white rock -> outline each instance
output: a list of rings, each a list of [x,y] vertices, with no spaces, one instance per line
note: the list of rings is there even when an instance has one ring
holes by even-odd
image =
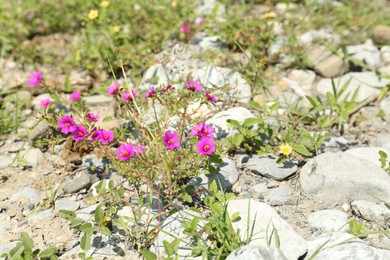
[[[380,64],[380,53],[378,49],[374,45],[370,44],[366,44],[362,45],[358,45],[348,46],[346,48],[352,59],[353,58],[362,61],[366,64],[368,68],[373,69],[379,66]]]
[[[113,100],[112,97],[104,96],[106,95],[94,95],[92,96],[86,96],[82,98],[85,102],[87,106],[97,106],[110,104]]]
[[[313,86],[314,80],[315,82],[316,74],[311,70],[293,70],[288,74],[288,78],[297,82],[298,82],[299,85],[302,86],[303,90],[311,90]]]
[[[379,151],[383,151],[389,155],[390,157],[390,150],[386,149],[387,148],[375,147],[361,147],[357,148],[352,148],[345,151],[345,153],[350,154],[357,157],[370,162],[380,167],[381,167],[381,163],[379,154],[378,153]]]
[[[266,231],[268,226],[268,236],[270,237],[274,226],[278,231],[280,242],[280,249],[287,259],[297,259],[306,253],[307,249],[306,242],[303,238],[293,231],[292,227],[276,213],[274,209],[268,205],[254,200],[243,199],[241,200],[235,200],[229,201],[227,209],[230,216],[236,212],[240,212],[240,218],[236,221],[232,223],[235,230],[239,230],[242,239],[244,240],[248,234],[247,235],[248,225],[248,215],[249,219],[250,245],[255,245],[266,246]],[[275,248],[275,241],[274,237],[271,237],[271,246]]]
[[[380,50],[381,55],[381,59],[383,63],[387,65],[388,63],[390,66],[390,46],[382,46]]]
[[[380,147],[382,147],[388,150],[390,150],[390,134],[378,134],[376,140],[376,145]],[[390,157],[390,154],[387,155]]]
[[[380,105],[379,103],[381,109],[385,112],[385,119],[389,124],[390,122],[390,97],[388,97],[384,99],[380,102]]]
[[[81,203],[65,198],[54,201],[56,202],[55,203],[55,209],[56,211],[65,210],[75,211],[79,208],[80,204]]]
[[[364,200],[375,201],[374,196],[380,198],[385,199],[390,197],[390,176],[382,169],[378,166],[370,162],[349,154],[339,152],[337,153],[323,153],[308,161],[302,168],[300,174],[300,182],[304,194],[315,200],[332,203],[334,202],[345,203],[351,200]]]
[[[51,99],[52,99],[49,93],[45,93],[41,94],[35,97],[32,101],[32,103],[31,103],[35,110],[39,110],[43,108],[41,107],[40,103],[41,101],[48,98]]]
[[[354,213],[355,214],[360,217],[364,219],[369,221],[373,221],[382,226],[386,225],[385,224],[390,222],[390,211],[383,203],[379,204],[373,202],[361,200],[357,201],[352,202],[352,209]]]
[[[287,260],[287,259],[280,250],[274,248],[262,246],[251,245],[247,245],[239,248],[230,253],[226,259],[227,260],[261,260]]]
[[[340,41],[340,36],[328,30],[321,29],[319,30],[311,30],[306,32],[298,37],[298,40],[300,44],[307,45],[319,40],[327,40],[331,42],[335,45],[338,45]]]
[[[40,149],[36,148],[31,148],[25,152],[22,156],[22,157],[26,162],[34,167],[38,166],[39,164],[43,158],[43,154]]]
[[[347,214],[341,211],[332,209],[327,209],[329,210],[321,210],[313,213],[308,216],[308,220],[310,227],[313,227],[318,229],[324,232],[340,231],[344,231],[347,230],[348,226],[348,218]]]
[[[26,186],[20,189],[10,197],[10,200],[14,202],[23,200],[27,200],[31,203],[36,204],[40,202],[41,200],[40,194],[36,189]]]

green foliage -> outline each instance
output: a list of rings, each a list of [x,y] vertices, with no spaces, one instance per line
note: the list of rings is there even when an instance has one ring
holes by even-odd
[[[366,237],[367,235],[366,225],[363,223],[358,223],[356,219],[353,219],[349,221],[349,228],[347,232],[359,238]]]
[[[379,151],[378,153],[380,157],[381,164],[382,170],[383,168],[386,172],[390,172],[390,161],[387,159],[388,157],[387,153],[383,151]]]

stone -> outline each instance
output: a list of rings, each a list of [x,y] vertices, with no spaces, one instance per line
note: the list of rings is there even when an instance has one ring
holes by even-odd
[[[321,29],[319,30],[311,30],[304,33],[298,37],[298,39],[299,43],[303,45],[307,45],[311,44],[316,41],[323,40],[327,40],[328,42],[332,42],[333,45],[338,45],[340,42],[340,36],[336,34],[329,30]]]
[[[14,242],[2,243],[0,246],[0,256],[5,253],[9,253],[9,251],[13,249],[17,244],[18,243],[20,242],[18,241],[12,241]]]
[[[267,188],[268,188],[270,189],[279,187],[279,182],[278,182],[274,180],[270,180],[267,184]]]
[[[200,2],[194,11],[195,14],[202,17],[213,15],[218,22],[224,22],[225,20],[225,16],[226,12],[225,5],[215,0],[205,0]]]
[[[55,201],[55,207],[54,207],[56,211],[64,210],[75,211],[79,208],[80,204],[81,203],[65,198],[64,199],[60,199]]]
[[[385,199],[390,197],[390,176],[382,169],[378,166],[370,162],[349,154],[340,152],[336,153],[327,152],[319,155],[309,160],[302,168],[300,172],[300,183],[304,194],[314,200],[318,200],[327,203],[335,203],[333,202],[345,203],[351,200],[363,200],[376,201],[375,197]]]
[[[388,134],[378,134],[376,140],[376,144],[378,147],[382,147],[388,150],[390,150],[390,133]],[[390,154],[389,155],[390,157]]]
[[[292,193],[292,189],[289,187],[279,187],[275,189],[271,191],[271,192],[266,198],[269,203],[273,206],[280,206],[284,204],[289,200],[290,196]]]
[[[36,110],[40,110],[41,108],[40,102],[44,99],[52,99],[49,93],[44,93],[39,95],[35,97],[34,97],[31,103],[34,109]]]
[[[314,238],[307,241],[309,249],[307,255],[308,258],[313,255],[314,252],[321,247],[322,247],[319,252],[314,259],[319,260],[330,260],[328,259],[337,260],[349,259],[364,260],[382,260],[389,259],[386,256],[386,252],[382,252],[379,250],[366,244],[362,240],[355,237],[352,234],[346,233],[333,232],[335,233],[326,233]]]
[[[221,41],[221,37],[217,35],[210,36],[203,32],[197,32],[193,37],[190,43],[193,44],[199,45],[199,46],[204,49],[208,49],[215,50],[223,47],[227,44],[225,44]]]
[[[386,148],[376,147],[357,147],[359,148],[354,148],[348,149],[345,153],[355,156],[363,160],[369,161],[370,162],[378,166],[379,167],[381,167],[381,163],[379,154],[379,151],[383,151],[389,155],[390,157],[390,150],[384,149]]]
[[[341,211],[333,209],[329,209],[325,210],[321,210],[310,214],[307,219],[310,227],[315,228],[322,231],[323,232],[344,231],[348,229],[348,218],[347,214]]]
[[[150,251],[156,254],[159,252],[162,255],[158,255],[158,258],[166,257],[166,255],[163,244],[163,241],[166,241],[170,243],[176,238],[180,239],[179,247],[176,253],[182,257],[186,257],[191,256],[192,249],[191,246],[194,242],[193,240],[183,233],[184,228],[183,228],[182,224],[184,220],[188,221],[192,220],[196,216],[200,216],[196,212],[188,210],[183,210],[173,214],[166,219],[164,221],[159,229],[160,231],[156,237],[153,243],[150,248]],[[204,223],[201,219],[198,223],[197,230],[201,230]]]
[[[93,217],[95,211],[98,205],[99,204],[93,204],[91,205],[90,205],[77,211],[76,213],[76,217],[82,220],[87,221],[91,219],[91,217]]]
[[[81,170],[76,170],[76,172],[71,175],[69,179],[64,182],[63,187],[63,191],[66,193],[75,193],[85,188],[85,189],[89,189],[91,186],[95,181],[95,180],[91,174],[89,173],[87,169],[83,169]]]
[[[390,97],[388,97],[384,99],[380,102],[380,105],[379,103],[380,109],[382,109],[384,111],[385,115],[385,119],[389,124],[390,122]]]
[[[255,185],[250,188],[249,191],[252,193],[262,194],[262,195],[268,192],[268,189],[266,184],[262,183],[259,183]]]
[[[30,165],[34,167],[37,167],[42,160],[43,158],[43,154],[41,150],[37,148],[31,148],[25,152],[22,156],[23,159]]]
[[[10,200],[14,202],[18,201],[22,201],[24,200],[28,201],[33,204],[36,204],[40,202],[41,201],[40,192],[35,189],[28,186],[25,186],[20,189],[10,197]]]
[[[226,260],[256,260],[254,259],[263,260],[287,260],[287,259],[281,251],[275,248],[268,247],[262,246],[251,245],[247,245],[239,248],[230,253],[227,257]]]
[[[0,169],[5,168],[11,165],[13,161],[14,160],[10,157],[6,155],[0,155]]]
[[[373,41],[377,44],[385,45],[386,44],[390,44],[390,26],[378,25],[376,25],[372,33],[372,37]]]
[[[53,130],[47,121],[43,120],[42,120],[33,128],[29,134],[28,138],[31,144],[34,145],[34,142],[41,139],[48,138],[52,135],[53,131]]]
[[[370,44],[364,44],[360,45],[352,45],[346,46],[347,51],[351,57],[351,58],[359,60],[365,63],[367,67],[367,68],[372,69],[379,67],[380,63],[380,51],[374,45]]]
[[[277,163],[277,158],[272,155],[256,156],[256,155],[249,158],[247,162],[243,165],[248,169],[256,173],[269,178],[280,181],[285,179],[294,174],[298,169],[298,162],[294,161],[288,160],[280,164]]]
[[[316,78],[316,73],[311,70],[300,70],[294,69],[288,74],[288,78],[297,82],[303,89],[307,91],[312,89],[313,85],[314,82]]]
[[[344,151],[348,149],[349,148],[348,143],[349,143],[347,139],[341,136],[340,137],[336,136],[334,136],[325,140],[321,146],[320,150],[322,153],[327,152],[331,152]]]
[[[239,200],[229,200],[227,209],[230,216],[237,212],[241,213],[238,219],[232,223],[236,233],[239,229],[241,238],[243,241],[248,234],[246,233],[248,229],[248,218],[249,216],[250,234],[249,233],[250,239],[249,245],[263,246],[267,245],[266,239],[267,239],[266,231],[268,227],[268,237],[271,242],[271,247],[275,247],[275,240],[271,233],[273,233],[275,228],[278,233],[280,241],[280,251],[285,255],[287,259],[297,259],[306,253],[307,249],[306,241],[294,231],[290,225],[278,215],[272,207],[264,203],[259,202],[255,200],[243,199]]]
[[[351,100],[353,93],[359,89],[359,92],[356,98],[356,101],[359,102],[363,101],[367,99],[377,97],[381,93],[380,89],[385,87],[386,85],[390,83],[390,80],[383,78],[379,79],[375,72],[352,72],[338,78],[334,78],[334,82],[337,90],[340,90],[350,79],[350,81],[346,90],[340,97],[340,100],[346,97],[346,95],[350,95],[347,100]],[[318,82],[316,88],[317,92],[325,96],[327,92],[333,92],[332,87],[332,81],[329,77],[329,79],[323,79]]]
[[[347,61],[340,57],[332,53],[327,47],[319,45],[314,45],[307,51],[307,57],[310,68],[311,67],[319,74],[327,78],[340,76],[341,75],[348,71],[349,65]]]
[[[380,50],[381,55],[380,53],[382,63],[386,65],[390,64],[390,45],[386,45],[388,46],[382,46]]]
[[[42,211],[41,211],[29,217],[27,220],[29,223],[36,222],[42,222],[42,220],[53,217],[53,211],[51,209],[47,209]]]
[[[353,201],[351,205],[352,205],[352,209],[354,214],[368,221],[373,221],[382,226],[386,225],[385,224],[390,222],[390,210],[384,203],[380,203],[380,204],[368,201],[360,200],[356,201]]]
[[[216,114],[212,117],[206,121],[206,124],[211,125],[215,128],[215,133],[217,138],[221,138],[227,135],[229,131],[229,127],[227,122],[225,121],[228,119],[232,119],[236,120],[240,123],[242,123],[248,118],[252,118],[256,117],[252,114],[252,112],[247,109],[243,107],[235,107],[222,111]]]
[[[113,101],[112,97],[107,96],[103,95],[94,95],[92,96],[86,96],[82,98],[85,102],[87,106],[96,106],[112,104],[110,103]]]

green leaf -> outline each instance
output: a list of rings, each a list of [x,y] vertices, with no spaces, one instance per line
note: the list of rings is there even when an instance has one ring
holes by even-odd
[[[147,260],[157,260],[157,255],[148,250],[145,249],[141,249],[141,253],[145,258]]]
[[[177,252],[179,245],[180,240],[177,238],[175,238],[170,244],[168,241],[164,240],[163,243],[165,251],[169,257],[173,255]]]
[[[240,212],[236,212],[232,214],[231,219],[232,222],[238,219],[240,215]]]
[[[230,125],[236,127],[238,130],[241,126],[241,125],[237,120],[231,119],[227,119],[226,122]]]
[[[22,232],[21,235],[21,241],[23,245],[23,247],[27,250],[32,250],[34,246],[34,243],[30,236],[26,232]]]
[[[103,122],[106,122],[111,121],[114,119],[110,116],[107,116],[103,118]]]
[[[209,190],[211,194],[216,194],[217,192],[217,186],[215,178],[214,180],[212,180],[209,186]]]
[[[387,153],[386,153],[383,151],[379,151],[378,153],[380,157],[381,165],[382,169],[383,168],[386,166],[387,162]]]
[[[89,250],[91,248],[91,244],[90,235],[92,235],[88,232],[86,232],[82,238],[80,242],[80,248],[85,251]]]
[[[105,226],[102,226],[100,230],[101,233],[105,235],[110,236],[111,234],[111,232],[109,228]]]
[[[108,186],[110,190],[113,190],[115,186],[115,184],[113,180],[110,180]]]
[[[248,118],[243,122],[243,126],[248,127],[250,127],[258,123],[260,121],[256,118]]]
[[[85,232],[87,232],[93,230],[93,225],[90,223],[85,223],[79,227],[79,230]]]
[[[247,104],[250,106],[254,109],[257,110],[261,110],[261,107],[259,103],[254,101],[251,101]]]
[[[235,135],[234,136],[234,137],[230,139],[230,142],[234,145],[238,147],[240,146],[244,139],[244,136],[241,134],[237,134]]]
[[[273,104],[269,107],[270,111],[274,111],[278,109],[280,106],[280,105],[278,102]]]
[[[103,221],[104,213],[100,206],[98,206],[95,211],[94,218],[95,218],[95,222],[99,225],[103,224]]]
[[[79,258],[84,259],[86,256],[87,255],[83,252],[80,252],[78,255]]]
[[[76,217],[76,213],[72,211],[68,210],[60,210],[59,212],[59,216],[69,220],[74,218]]]
[[[311,152],[307,150],[307,149],[304,145],[298,144],[297,145],[293,145],[293,150],[305,156],[311,156],[312,154]]]
[[[42,251],[39,255],[41,258],[47,258],[56,253],[59,250],[54,246],[50,246],[52,247],[49,247]]]

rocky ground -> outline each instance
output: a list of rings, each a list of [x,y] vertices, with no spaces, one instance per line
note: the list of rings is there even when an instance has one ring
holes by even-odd
[[[247,154],[236,154],[230,157],[225,156],[220,172],[213,176],[201,176],[194,181],[206,189],[210,180],[218,177],[224,189],[233,191],[238,199],[229,203],[228,210],[230,214],[240,211],[241,220],[234,223],[236,229],[246,230],[247,214],[254,225],[251,245],[233,253],[229,259],[251,259],[268,254],[268,259],[305,259],[330,238],[330,241],[315,259],[390,259],[390,234],[370,234],[361,239],[356,238],[350,243],[331,247],[352,237],[347,233],[349,220],[355,219],[365,224],[368,231],[390,230],[390,176],[381,167],[378,151],[382,150],[390,154],[390,99],[388,95],[380,98],[383,89],[390,85],[390,28],[378,25],[366,40],[357,45],[345,46],[354,58],[366,64],[363,69],[355,70],[350,61],[335,54],[326,47],[318,43],[320,39],[330,39],[337,43],[340,37],[335,33],[321,29],[308,31],[298,37],[306,52],[310,68],[306,70],[286,70],[276,65],[274,75],[276,79],[269,87],[272,95],[257,94],[240,74],[227,67],[215,65],[201,59],[198,54],[210,49],[223,56],[230,56],[223,44],[214,37],[201,34],[195,36],[191,44],[174,43],[155,57],[155,64],[146,71],[139,90],[146,90],[157,84],[167,85],[168,79],[178,79],[189,74],[196,75],[206,85],[229,85],[238,102],[226,109],[227,100],[220,102],[215,111],[202,110],[203,115],[209,117],[207,122],[217,129],[217,138],[223,139],[234,131],[228,128],[226,118],[241,121],[259,114],[247,105],[251,98],[260,102],[280,101],[282,105],[279,112],[283,113],[295,99],[303,98],[300,109],[308,108],[308,101],[304,99],[305,95],[323,95],[332,90],[331,78],[341,86],[349,80],[349,93],[359,88],[358,102],[363,101],[365,105],[356,110],[349,124],[345,124],[343,134],[334,136],[326,141],[318,155],[306,161],[291,160],[279,165],[273,155],[260,156]],[[19,88],[18,95],[24,99],[32,99],[32,107],[24,107],[23,113],[29,116],[18,131],[29,135],[14,135],[0,140],[0,253],[7,252],[16,245],[23,230],[31,235],[38,248],[54,245],[62,249],[61,259],[75,259],[81,250],[79,233],[70,228],[69,221],[58,216],[58,211],[64,209],[76,211],[78,217],[84,220],[91,219],[97,206],[94,189],[98,181],[105,178],[113,179],[117,185],[124,185],[127,197],[131,198],[133,190],[123,178],[114,171],[108,176],[104,170],[107,162],[92,152],[66,142],[49,150],[32,147],[35,141],[51,135],[52,128],[35,117],[41,100],[49,94],[24,88],[33,68],[28,66],[22,66],[7,58],[0,58],[0,87],[7,89]],[[93,248],[88,252],[95,259],[135,259],[142,258],[127,243],[125,235],[118,231],[109,236],[93,235]],[[111,98],[101,95],[91,95],[83,98],[90,109],[103,117],[110,116],[115,120],[98,123],[107,128],[115,128],[124,122],[115,119],[115,107]],[[84,71],[73,71],[70,75],[72,88],[83,91],[109,76],[103,75],[94,79]],[[271,219],[279,233],[281,252],[253,245],[265,245],[265,231]],[[185,239],[181,226],[182,216],[175,214],[165,219],[160,228]],[[66,78],[62,72],[47,68],[49,79],[62,85]],[[163,251],[162,240],[171,238],[161,231],[150,250],[159,253]],[[269,50],[279,53],[283,39],[283,24],[279,24],[279,40]],[[131,217],[133,213],[129,206],[125,206],[117,214]],[[274,10],[277,14],[293,8],[279,3]],[[183,242],[178,253],[184,255],[190,253],[188,246]],[[279,55],[278,64],[288,63],[289,56]],[[72,40],[66,35],[55,35],[66,43]],[[237,55],[236,59],[245,62],[246,57]],[[386,114],[381,117],[377,116],[381,110]],[[251,206],[248,212],[248,202]]]

